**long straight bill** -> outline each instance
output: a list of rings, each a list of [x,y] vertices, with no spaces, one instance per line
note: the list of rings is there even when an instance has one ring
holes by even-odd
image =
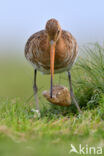
[[[52,93],[53,81],[54,69],[54,65],[55,51],[55,44],[52,40],[50,43],[50,67],[51,79],[51,83],[50,96],[52,99]]]

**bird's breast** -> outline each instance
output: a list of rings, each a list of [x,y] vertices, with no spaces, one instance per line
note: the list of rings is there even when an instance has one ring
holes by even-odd
[[[32,64],[35,69],[37,69],[42,72],[45,73],[49,74],[50,72],[50,47],[48,38],[46,34],[44,34],[42,39],[37,37],[35,39],[31,40],[30,45],[28,44],[25,55],[27,59]],[[68,37],[67,33],[63,32],[63,36],[57,41],[55,49],[55,57],[54,68],[56,73],[58,72],[62,72],[70,69],[76,57],[77,53],[77,44],[74,38],[70,35],[70,33]]]
[[[70,52],[65,45],[63,41],[62,43],[61,41],[57,43],[55,49],[55,58],[54,67],[55,69],[60,68],[63,66],[65,66],[68,60],[69,58],[70,60],[70,54],[71,54]],[[42,48],[38,49],[37,50],[38,61],[39,63],[40,64],[47,68],[48,70],[50,67],[50,46],[43,46]]]

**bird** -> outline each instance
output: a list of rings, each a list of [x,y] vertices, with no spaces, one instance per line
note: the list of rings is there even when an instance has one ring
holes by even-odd
[[[52,90],[53,86],[53,78],[54,74],[64,72],[66,71],[68,74],[69,83],[70,89],[70,94],[73,101],[79,112],[80,114],[81,112],[81,111],[78,103],[75,98],[73,91],[72,85],[71,74],[70,70],[76,59],[78,54],[78,45],[76,40],[71,33],[67,31],[62,29],[57,19],[51,18],[53,19],[50,19],[46,22],[45,29],[41,30],[42,31],[37,32],[30,36],[26,43],[24,52],[26,59],[30,62],[33,67],[34,71],[34,83],[33,88],[36,106],[36,110],[39,111],[39,105],[37,93],[38,91],[37,82],[36,84],[37,71],[39,71],[43,73],[44,74],[50,74],[50,96],[52,99],[53,94]]]

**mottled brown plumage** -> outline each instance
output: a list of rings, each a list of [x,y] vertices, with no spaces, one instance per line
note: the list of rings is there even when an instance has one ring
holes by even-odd
[[[66,31],[61,29],[61,27],[59,23],[56,19],[51,19],[46,23],[45,30],[40,31],[32,35],[28,40],[25,47],[25,56],[28,61],[33,65],[34,69],[34,86],[33,86],[36,104],[36,109],[39,110],[39,108],[37,94],[36,76],[37,70],[45,74],[51,74],[50,97],[52,100],[50,101],[53,101],[53,77],[54,73],[57,73],[67,71],[68,73],[70,89],[70,94],[79,112],[81,112],[79,106],[76,101],[73,92],[72,87],[70,70],[77,56],[78,50],[77,42],[76,41],[72,34]],[[61,99],[58,98],[59,102]],[[61,100],[61,104],[63,104],[62,102]]]
[[[43,92],[43,96],[50,102],[57,105],[62,106],[70,106],[71,104],[71,99],[69,91],[66,87],[58,85],[54,86],[53,87],[53,96],[54,97],[50,98],[50,92],[49,91],[45,91]]]
[[[55,19],[52,19],[48,21],[46,25],[46,29],[38,32],[32,35],[28,40],[25,47],[25,56],[27,60],[31,63],[32,63],[33,67],[46,74],[49,74],[50,72],[50,40],[56,40],[55,52],[55,56],[54,69],[56,74],[58,72],[69,71],[76,58],[78,52],[78,48],[77,43],[73,36],[69,32],[62,30],[59,24]],[[58,35],[58,39],[57,37],[57,33],[59,33]]]

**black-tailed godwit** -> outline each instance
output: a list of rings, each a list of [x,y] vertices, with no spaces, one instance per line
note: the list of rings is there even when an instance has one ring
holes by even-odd
[[[45,28],[45,30],[42,30],[32,35],[28,40],[25,47],[25,56],[27,60],[31,63],[34,68],[34,86],[33,86],[36,103],[36,109],[39,110],[39,107],[37,93],[37,89],[36,80],[37,70],[45,74],[51,74],[50,91],[50,96],[52,99],[52,95],[53,77],[54,73],[58,73],[66,71],[68,72],[68,76],[69,80],[70,91],[71,97],[79,112],[81,112],[80,108],[74,96],[72,87],[71,76],[70,70],[73,64],[74,63],[78,53],[78,46],[76,41],[72,34],[67,31],[61,29],[61,27],[59,23],[56,19],[51,19],[47,21]]]

